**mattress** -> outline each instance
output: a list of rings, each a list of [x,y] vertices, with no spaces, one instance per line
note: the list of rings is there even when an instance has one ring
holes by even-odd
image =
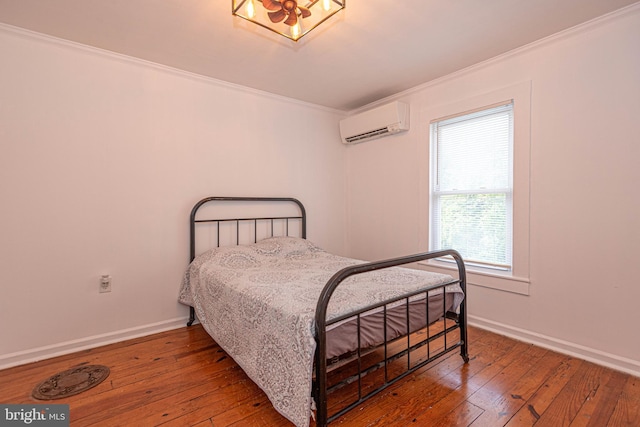
[[[358,320],[354,317],[338,323],[330,325],[327,329],[327,359],[333,359],[354,352],[357,348],[366,349],[376,347],[385,341],[385,335],[388,342],[408,333],[412,333],[442,318],[449,311],[454,311],[454,294],[448,291],[443,297],[442,293],[428,296],[428,309],[425,303],[427,299],[423,297],[410,299],[408,305],[403,301],[387,308],[386,312],[381,309],[363,313],[360,317],[360,337],[358,337]]]
[[[263,240],[255,244],[217,248],[196,257],[185,273],[178,301],[194,307],[200,322],[212,337],[243,369],[252,380],[267,394],[275,409],[297,426],[308,426],[311,413],[311,394],[313,361],[315,349],[315,309],[321,291],[331,276],[342,268],[363,262],[328,253],[307,240],[290,237],[276,237]],[[442,285],[453,280],[451,276],[404,268],[395,267],[349,277],[337,288],[330,301],[327,314],[329,320],[409,293],[428,286]],[[353,350],[357,340],[354,336],[355,320],[346,319],[328,329],[328,343],[332,343],[328,358]],[[456,310],[464,296],[458,284],[446,285],[446,297],[443,305],[442,288],[429,293],[429,322],[437,319],[445,310]],[[398,335],[406,333],[406,298],[387,308],[387,331]],[[363,335],[364,345],[375,345],[381,337],[379,325],[383,316],[382,308],[369,312],[367,317],[372,335]],[[425,322],[425,296],[409,299],[410,313],[423,313],[410,316],[409,329],[413,330]]]

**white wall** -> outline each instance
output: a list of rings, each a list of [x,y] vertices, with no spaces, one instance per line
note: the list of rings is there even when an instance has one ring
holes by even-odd
[[[421,189],[428,188],[420,180],[428,177],[426,151],[428,123],[420,123],[422,112],[435,106],[459,102],[512,85],[531,81],[530,272],[530,295],[522,295],[471,285],[469,292],[470,321],[475,324],[640,375],[640,341],[637,330],[640,320],[640,260],[640,166],[640,7],[636,6],[455,74],[390,98],[403,100],[411,104],[411,130],[406,134],[348,147],[348,211],[349,255],[366,259],[377,259],[422,250],[418,233],[428,218],[420,216]]]
[[[0,275],[0,367],[97,344],[182,325],[188,309],[177,302],[178,288],[188,261],[188,215],[193,204],[205,195],[290,196],[299,198],[308,207],[308,238],[335,252],[344,252],[345,200],[345,147],[340,143],[337,122],[342,113],[236,87],[150,64],[0,26]],[[107,294],[97,293],[101,274],[111,274],[113,291]]]

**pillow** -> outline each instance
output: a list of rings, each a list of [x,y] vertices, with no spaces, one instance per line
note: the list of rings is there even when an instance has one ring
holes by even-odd
[[[305,239],[297,237],[281,236],[277,236],[264,239],[252,245],[256,252],[265,255],[275,255],[286,256],[293,253],[306,252],[314,252],[323,251],[321,249],[311,242]]]

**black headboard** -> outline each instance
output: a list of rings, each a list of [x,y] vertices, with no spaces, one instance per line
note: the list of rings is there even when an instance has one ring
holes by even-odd
[[[216,247],[220,245],[220,224],[235,223],[236,240],[234,244],[240,244],[240,234],[241,224],[248,223],[253,223],[253,242],[258,241],[258,223],[270,223],[270,235],[274,237],[274,222],[283,222],[285,231],[282,235],[290,236],[289,225],[291,221],[299,222],[299,237],[306,238],[306,212],[302,203],[295,198],[273,197],[207,197],[196,203],[192,209],[190,216],[190,262],[194,260],[196,255],[196,223],[210,223],[216,227],[217,241]],[[232,204],[236,202],[252,202],[247,205],[264,204],[269,210],[269,205],[275,203],[280,207],[280,203],[297,205],[298,211],[297,215],[262,215],[258,216],[218,215],[215,211],[209,212],[200,219],[197,212],[205,205],[220,204]],[[189,327],[195,320],[195,309],[190,306],[190,317],[188,323]],[[235,213],[243,210],[241,206],[232,208]]]
[[[201,223],[210,223],[216,225],[218,237],[218,242],[216,246],[220,246],[219,238],[220,230],[220,225],[224,223],[235,223],[236,237],[236,244],[239,244],[240,227],[241,223],[253,223],[254,234],[253,239],[254,244],[258,239],[257,231],[258,229],[258,223],[270,223],[271,227],[271,236],[274,235],[273,229],[275,221],[284,222],[286,230],[284,234],[289,236],[289,225],[290,221],[295,220],[300,223],[300,237],[306,238],[306,211],[302,203],[298,200],[294,198],[274,197],[208,197],[201,200],[195,204],[191,212],[190,219],[190,262],[196,257],[196,224]],[[297,215],[287,215],[281,216],[263,215],[256,217],[239,215],[225,216],[218,216],[215,212],[211,212],[203,218],[198,218],[198,212],[204,205],[217,204],[230,204],[234,202],[255,202],[255,204],[263,204],[267,205],[273,202],[297,205],[298,211]],[[242,206],[234,209],[234,213],[242,210]]]

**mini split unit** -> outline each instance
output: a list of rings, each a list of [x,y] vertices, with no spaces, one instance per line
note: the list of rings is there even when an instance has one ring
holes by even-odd
[[[343,144],[354,144],[359,143],[409,130],[409,104],[396,101],[346,118],[340,121],[340,131]]]

